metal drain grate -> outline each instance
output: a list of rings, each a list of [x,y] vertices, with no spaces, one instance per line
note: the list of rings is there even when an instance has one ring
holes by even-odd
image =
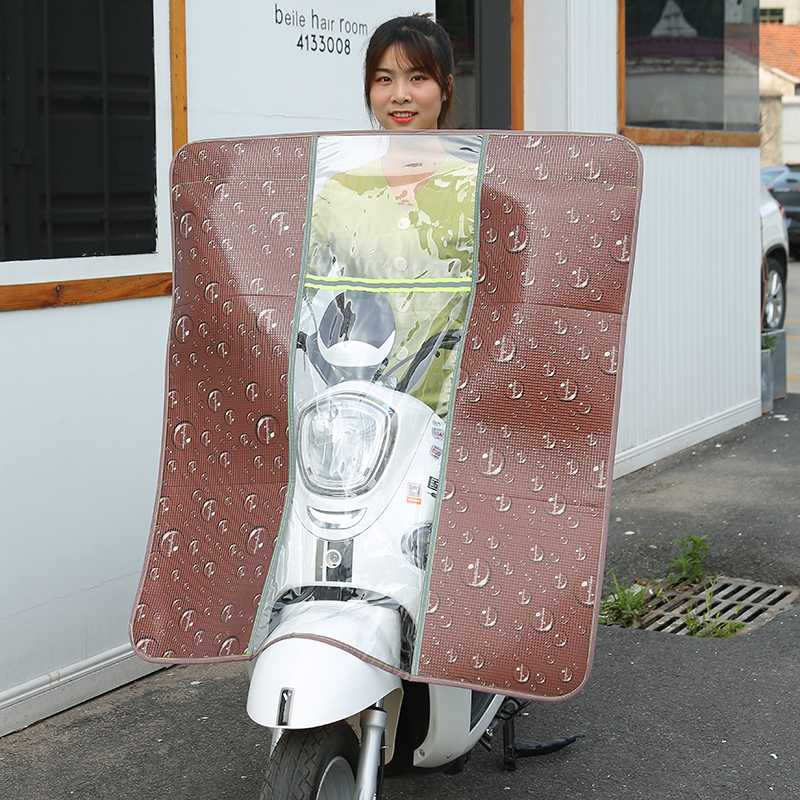
[[[686,592],[666,590],[654,599],[651,610],[642,622],[641,627],[650,630],[683,634],[687,634],[686,621],[687,608],[703,614],[706,610],[705,590],[712,590],[713,596],[710,606],[710,615],[723,621],[735,619],[746,624],[741,633],[752,630],[764,624],[780,613],[790,608],[800,597],[800,589],[749,582],[722,577],[718,577]]]

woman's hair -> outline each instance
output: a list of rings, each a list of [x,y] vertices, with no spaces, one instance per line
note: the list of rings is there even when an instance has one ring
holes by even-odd
[[[444,99],[437,122],[438,129],[445,127],[453,106],[453,94],[452,77],[454,70],[453,50],[450,38],[446,31],[432,19],[432,14],[415,14],[395,18],[383,23],[374,31],[367,48],[364,71],[364,86],[366,106],[371,116],[370,90],[376,75],[379,63],[390,46],[396,45],[410,65],[426,72],[440,85]]]

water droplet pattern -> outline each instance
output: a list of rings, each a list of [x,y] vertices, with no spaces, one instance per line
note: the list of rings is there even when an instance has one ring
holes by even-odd
[[[422,678],[527,697],[568,697],[585,682],[593,653],[610,493],[623,340],[640,195],[641,154],[626,139],[601,134],[483,134],[486,155],[479,219],[475,298],[467,326],[448,435],[448,458],[440,492],[442,503],[423,607],[428,609],[414,643],[413,674]],[[193,143],[177,153],[173,177],[174,303],[171,327],[162,478],[149,551],[132,620],[132,640],[143,657],[163,661],[216,660],[246,656],[287,498],[290,465],[287,397],[292,319],[304,259],[303,242],[313,136]]]
[[[283,512],[289,473],[287,383],[293,315],[301,265],[312,137],[279,137],[240,141],[218,141],[190,144],[180,150],[173,163],[172,192],[174,262],[173,311],[170,333],[162,479],[154,517],[151,545],[132,622],[132,641],[142,655],[154,660],[226,659],[244,654],[251,636]]]
[[[444,496],[430,578],[430,596],[437,600],[426,616],[418,652],[418,676],[513,694],[546,698],[567,697],[583,685],[592,659],[610,491],[623,329],[631,274],[631,258],[638,210],[640,160],[635,147],[617,137],[515,134],[489,137],[481,201],[478,280],[454,404]]]

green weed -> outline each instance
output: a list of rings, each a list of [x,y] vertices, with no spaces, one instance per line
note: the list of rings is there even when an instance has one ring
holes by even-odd
[[[668,565],[675,576],[670,585],[674,586],[687,583],[692,584],[700,583],[706,578],[707,570],[705,561],[709,551],[709,547],[707,543],[708,536],[690,535],[683,540],[672,540],[682,548],[682,552]]]
[[[649,604],[655,595],[653,589],[648,585],[643,586],[635,583],[628,587],[621,586],[613,570],[610,574],[613,584],[613,592],[601,599],[600,622],[607,625],[620,625],[626,627],[638,627],[642,620],[649,611]]]
[[[686,619],[687,633],[692,636],[720,638],[733,635],[743,628],[745,623],[735,619],[739,612],[738,607],[732,619],[722,619],[723,612],[712,613],[715,583],[713,582],[704,592],[703,611],[692,612],[691,604],[686,610]]]
[[[620,585],[613,570],[609,574],[613,585],[610,593],[600,600],[600,624],[639,628],[651,609],[653,602],[663,594],[667,597],[680,596],[691,587],[702,583],[707,577],[706,559],[709,553],[708,537],[704,535],[691,535],[683,539],[673,541],[681,547],[681,552],[669,565],[670,577],[645,583],[638,581],[629,586]],[[702,637],[725,637],[735,634],[744,627],[745,623],[737,619],[740,608],[723,620],[724,611],[713,613],[715,581],[711,581],[704,591],[704,598],[696,609],[689,604],[685,612],[686,631],[688,635]]]

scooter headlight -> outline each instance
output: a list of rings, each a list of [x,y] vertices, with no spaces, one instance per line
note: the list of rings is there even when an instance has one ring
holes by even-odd
[[[380,477],[394,443],[396,432],[396,417],[392,408],[366,396],[343,392],[319,399],[304,410],[299,419],[298,456],[301,474],[306,485],[312,490],[325,495],[359,495],[369,490]]]

